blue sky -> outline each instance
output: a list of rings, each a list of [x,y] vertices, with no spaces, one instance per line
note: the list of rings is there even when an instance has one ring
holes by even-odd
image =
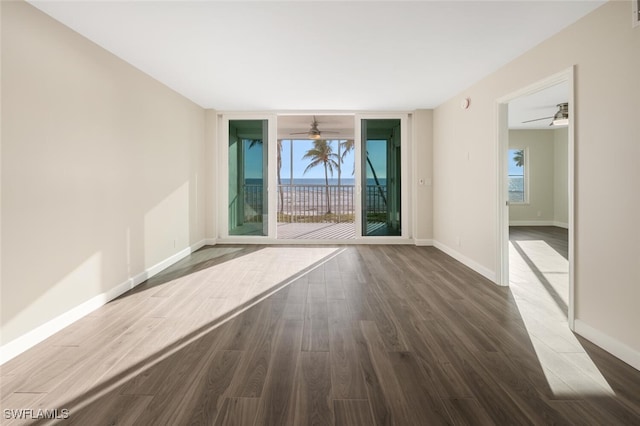
[[[324,178],[324,168],[320,166],[311,169],[304,175],[304,171],[309,163],[310,159],[302,159],[306,152],[313,147],[313,141],[309,140],[293,140],[293,144],[289,140],[284,140],[282,148],[282,162],[281,179],[289,179],[291,175],[291,146],[293,145],[293,174],[294,178]],[[346,156],[342,164],[342,178],[352,178],[354,163],[354,154],[352,150]],[[338,155],[338,141],[330,141],[334,152]],[[329,177],[337,178],[337,171],[334,171],[334,175]]]
[[[304,171],[310,160],[302,158],[307,151],[313,147],[313,141],[305,139],[303,140],[293,140],[293,172],[294,178],[303,178],[324,179],[324,168],[320,166],[311,169],[304,175]],[[245,178],[260,178],[262,175],[262,145],[255,145],[251,149],[247,149],[245,156],[246,167],[245,174]],[[380,143],[370,142],[368,147],[369,155],[377,174],[378,178],[382,179],[386,177],[386,148],[385,143],[381,141]],[[282,163],[281,176],[282,180],[290,179],[291,174],[291,149],[292,143],[288,140],[284,140],[282,148]],[[342,178],[347,179],[352,179],[355,161],[354,152],[350,151],[345,157],[342,167]],[[338,141],[331,141],[334,152],[338,154]],[[370,169],[367,165],[367,176],[372,178]],[[335,171],[333,176],[328,176],[337,179],[337,171]]]
[[[510,149],[508,153],[508,174],[511,175],[515,175],[522,176],[524,173],[524,167],[520,167],[516,166],[514,159],[513,161],[514,153],[519,150],[515,149]]]

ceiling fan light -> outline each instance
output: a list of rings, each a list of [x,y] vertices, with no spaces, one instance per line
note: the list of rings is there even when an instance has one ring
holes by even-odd
[[[569,116],[568,111],[568,103],[563,103],[556,105],[559,109],[554,116],[550,126],[557,126],[568,125],[568,120]]]

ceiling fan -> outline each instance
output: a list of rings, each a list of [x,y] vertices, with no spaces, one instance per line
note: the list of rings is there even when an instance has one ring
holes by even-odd
[[[318,128],[318,122],[315,116],[313,116],[313,120],[310,126],[310,129],[306,132],[300,132],[290,133],[290,135],[306,135],[310,139],[321,139],[321,135],[324,133],[338,134],[340,132],[334,131],[320,131]]]
[[[553,119],[549,126],[567,125],[569,116],[568,111],[568,103],[563,103],[557,104],[558,110],[554,116],[545,117],[524,121],[521,124],[537,121],[549,119]]]

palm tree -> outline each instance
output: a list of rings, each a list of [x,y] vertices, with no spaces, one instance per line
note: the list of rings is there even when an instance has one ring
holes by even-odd
[[[341,181],[341,170],[342,164],[344,160],[348,153],[354,149],[354,140],[345,140],[339,142],[338,145],[339,164],[338,173],[338,184],[340,187]],[[354,170],[352,174],[356,171]]]
[[[335,153],[333,151],[330,143],[325,140],[314,140],[313,144],[313,148],[309,149],[303,157],[303,159],[310,159],[311,161],[302,174],[306,174],[310,169],[322,164],[324,168],[327,207],[327,214],[331,213],[329,184],[328,179],[329,173],[333,176],[334,168],[339,170],[339,156]]]
[[[521,149],[514,152],[513,160],[518,167],[523,167],[524,165],[524,150]]]
[[[347,154],[353,150],[354,148],[354,140],[347,140],[340,142],[340,144],[342,151],[340,160],[343,161]]]
[[[366,160],[370,168],[372,173],[381,197],[386,206],[387,201],[379,181],[377,174],[369,157],[368,152],[366,152]],[[354,144],[354,140],[346,140],[342,142],[341,141],[340,145],[344,150],[341,155],[341,163],[349,152],[353,150],[355,146]]]

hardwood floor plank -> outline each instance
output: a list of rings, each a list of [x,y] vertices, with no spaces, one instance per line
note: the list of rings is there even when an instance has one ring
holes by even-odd
[[[307,298],[309,285],[308,274],[295,280],[289,287],[289,291],[287,295],[287,302],[295,304],[302,304],[306,302]]]
[[[583,338],[577,338],[592,361],[597,369],[602,375],[618,398],[623,400],[626,406],[636,412],[640,415],[640,381],[637,377],[637,370],[619,359],[611,356],[610,354]]]
[[[374,424],[374,421],[371,414],[371,408],[367,399],[336,399],[334,401],[335,423],[336,426],[370,426]]]
[[[284,307],[283,316],[283,320],[288,320],[305,321],[305,315],[307,307],[307,303],[290,303],[288,300]]]
[[[202,357],[206,357],[214,352],[220,336],[225,330],[224,326],[219,328],[210,330],[203,335],[191,340],[191,334],[184,335],[178,340],[163,339],[162,332],[154,337],[153,341],[145,351],[145,344],[136,346],[129,355],[133,355],[128,364],[130,365],[126,374],[131,376],[122,386],[122,393],[134,395],[156,395],[157,391],[173,381],[181,380],[195,368]],[[172,337],[180,332],[169,327],[164,329]],[[180,319],[173,324],[180,330]],[[144,350],[139,354],[134,353],[140,348]]]
[[[34,410],[37,412],[38,409],[52,409],[41,402],[47,397],[47,393],[10,393],[2,399],[0,407],[2,410],[2,425],[23,425],[33,423],[31,412],[26,412],[23,410]],[[63,406],[59,406],[61,410],[67,408]]]
[[[290,415],[290,403],[293,397],[294,387],[294,376],[295,368],[300,352],[300,347],[302,339],[303,325],[300,321],[282,321],[279,325],[278,337],[275,344],[273,356],[269,366],[269,372],[265,383],[260,405],[256,419],[256,424],[273,425],[280,425],[285,424]]]
[[[486,369],[485,374],[494,376],[497,383],[509,396],[521,412],[525,413],[530,420],[535,424],[569,424],[569,421],[559,412],[553,409],[545,399],[541,397],[537,390],[527,378],[523,376],[513,369],[504,355],[500,353],[494,353],[478,352],[473,354],[478,361],[482,368]]]
[[[151,391],[153,398],[142,414],[146,424],[158,424],[164,421],[174,424],[185,422],[189,417],[201,415],[208,418],[213,422],[218,407],[218,403],[228,386],[240,355],[238,351],[216,351],[216,341],[212,342],[208,339],[201,339],[187,346],[167,359],[168,366],[159,370],[165,373],[163,379],[157,381],[157,387]]]
[[[331,386],[330,361],[329,352],[301,352],[298,359],[298,366],[295,376],[295,388],[289,411],[289,418],[290,424],[301,425],[334,425],[333,414],[333,407],[331,403]]]
[[[161,318],[142,318],[114,340],[104,346],[102,350],[96,352],[95,347],[81,347],[86,356],[61,374],[55,385],[43,400],[43,404],[53,407],[64,406],[70,410],[75,410],[77,406],[82,406],[87,395],[101,394],[125,378],[128,366],[122,364],[122,360],[135,346],[140,339],[147,334],[152,333],[165,321]]]
[[[353,330],[355,323],[350,315],[346,301],[337,300],[330,303],[329,323],[331,370],[332,395],[333,399],[366,399],[367,393],[354,340]]]
[[[451,345],[451,350],[449,356],[452,368],[456,369],[464,379],[466,384],[470,389],[473,397],[484,407],[490,417],[497,423],[534,424],[527,415],[512,401],[508,392],[501,388],[492,375],[478,362],[474,356],[455,335],[451,335],[445,326],[433,321],[430,325],[429,330],[437,341],[443,346]]]
[[[384,298],[379,295],[372,294],[369,298],[369,305],[373,314],[373,321],[375,322],[385,347],[388,351],[403,352],[408,350],[406,339],[401,330],[389,305]]]
[[[39,359],[37,366],[27,367],[33,373],[15,376],[11,376],[14,380],[7,380],[5,375],[0,378],[1,385],[0,388],[2,399],[7,394],[15,392],[28,393],[44,393],[51,392],[57,385],[60,379],[66,372],[70,370],[82,359],[80,356],[80,349],[76,346],[55,346],[48,357]]]
[[[411,424],[415,422],[415,418],[411,415],[407,402],[403,396],[402,387],[398,380],[397,376],[393,374],[393,369],[379,332],[375,323],[368,321],[361,321],[360,326],[369,351],[371,361],[375,372],[381,385],[382,392],[387,403],[394,422],[400,424]]]
[[[264,308],[261,312],[261,315],[255,325],[251,339],[252,345],[245,351],[239,366],[237,374],[233,381],[230,396],[254,398],[261,396],[268,371],[272,359],[274,343],[277,336],[277,329],[281,316],[277,301],[269,298],[263,302]]]
[[[429,329],[434,323],[432,322],[419,322],[415,324],[415,333],[409,333],[407,335],[415,337],[411,340],[411,346],[417,362],[431,381],[429,389],[432,391],[434,396],[456,398],[471,398],[473,394],[466,379],[460,369],[457,369],[450,359],[451,358],[443,347],[441,342],[434,338]],[[458,350],[456,347],[451,350]]]
[[[384,394],[384,390],[374,367],[368,346],[362,331],[359,326],[353,328],[354,339],[361,370],[366,387],[368,400],[371,408],[371,414],[376,425],[389,425],[393,424],[393,419],[389,404]]]
[[[443,403],[439,396],[432,395],[431,381],[423,372],[411,353],[392,352],[388,354],[394,372],[408,406],[409,411],[411,415],[413,424],[425,423],[431,425],[440,425],[451,424],[451,420]]]
[[[163,421],[176,424],[181,423],[188,419],[188,424],[212,424],[216,418],[240,360],[241,352],[237,351],[217,350],[215,355],[192,375],[192,382],[184,393],[181,401],[172,412],[172,417],[164,417]]]
[[[490,425],[495,423],[489,416],[475,398],[444,398],[443,401],[448,413],[452,420],[452,424],[459,425],[466,425],[470,426],[479,425]]]
[[[302,351],[320,351],[329,352],[329,338],[328,321],[327,304],[326,300],[320,300],[313,298],[307,302],[305,309],[304,327],[302,345]]]
[[[244,350],[248,347],[253,327],[260,316],[261,312],[261,309],[264,309],[264,305],[260,305],[250,308],[241,315],[234,318],[230,321],[226,328],[227,331],[223,337],[220,346],[220,350]]]
[[[640,424],[640,372],[568,330],[561,302],[561,276],[553,269],[567,261],[563,232],[535,228],[514,235],[521,251],[513,251],[523,260],[510,287],[498,287],[434,247],[368,245],[323,249],[232,245],[204,248],[0,367],[2,409],[70,409],[70,424],[323,424],[374,425],[443,424]],[[263,291],[289,275],[293,282],[245,311],[251,292]],[[336,255],[323,263],[317,263],[325,254]]]
[[[578,418],[583,419],[583,424],[598,425],[637,425],[640,418],[637,413],[629,409],[619,402],[612,398],[606,397],[593,397],[591,398],[586,398],[575,401],[551,401],[550,404],[556,409],[561,412],[568,418]]]
[[[327,298],[326,285],[324,281],[317,282],[311,281],[311,277],[309,282],[307,300],[311,301],[317,299],[322,300],[326,300]]]
[[[335,277],[331,276],[327,277],[326,286],[327,300],[342,300],[346,298],[346,294],[343,286],[341,277],[338,272]]]
[[[254,424],[259,404],[259,398],[226,398],[216,419],[215,426],[253,426]]]
[[[149,424],[144,416],[144,412],[153,398],[152,396],[140,395],[120,395],[117,390],[103,396],[98,400],[79,410],[70,410],[69,423],[79,425],[94,424],[96,418],[104,419],[104,424],[115,425],[132,425]]]

